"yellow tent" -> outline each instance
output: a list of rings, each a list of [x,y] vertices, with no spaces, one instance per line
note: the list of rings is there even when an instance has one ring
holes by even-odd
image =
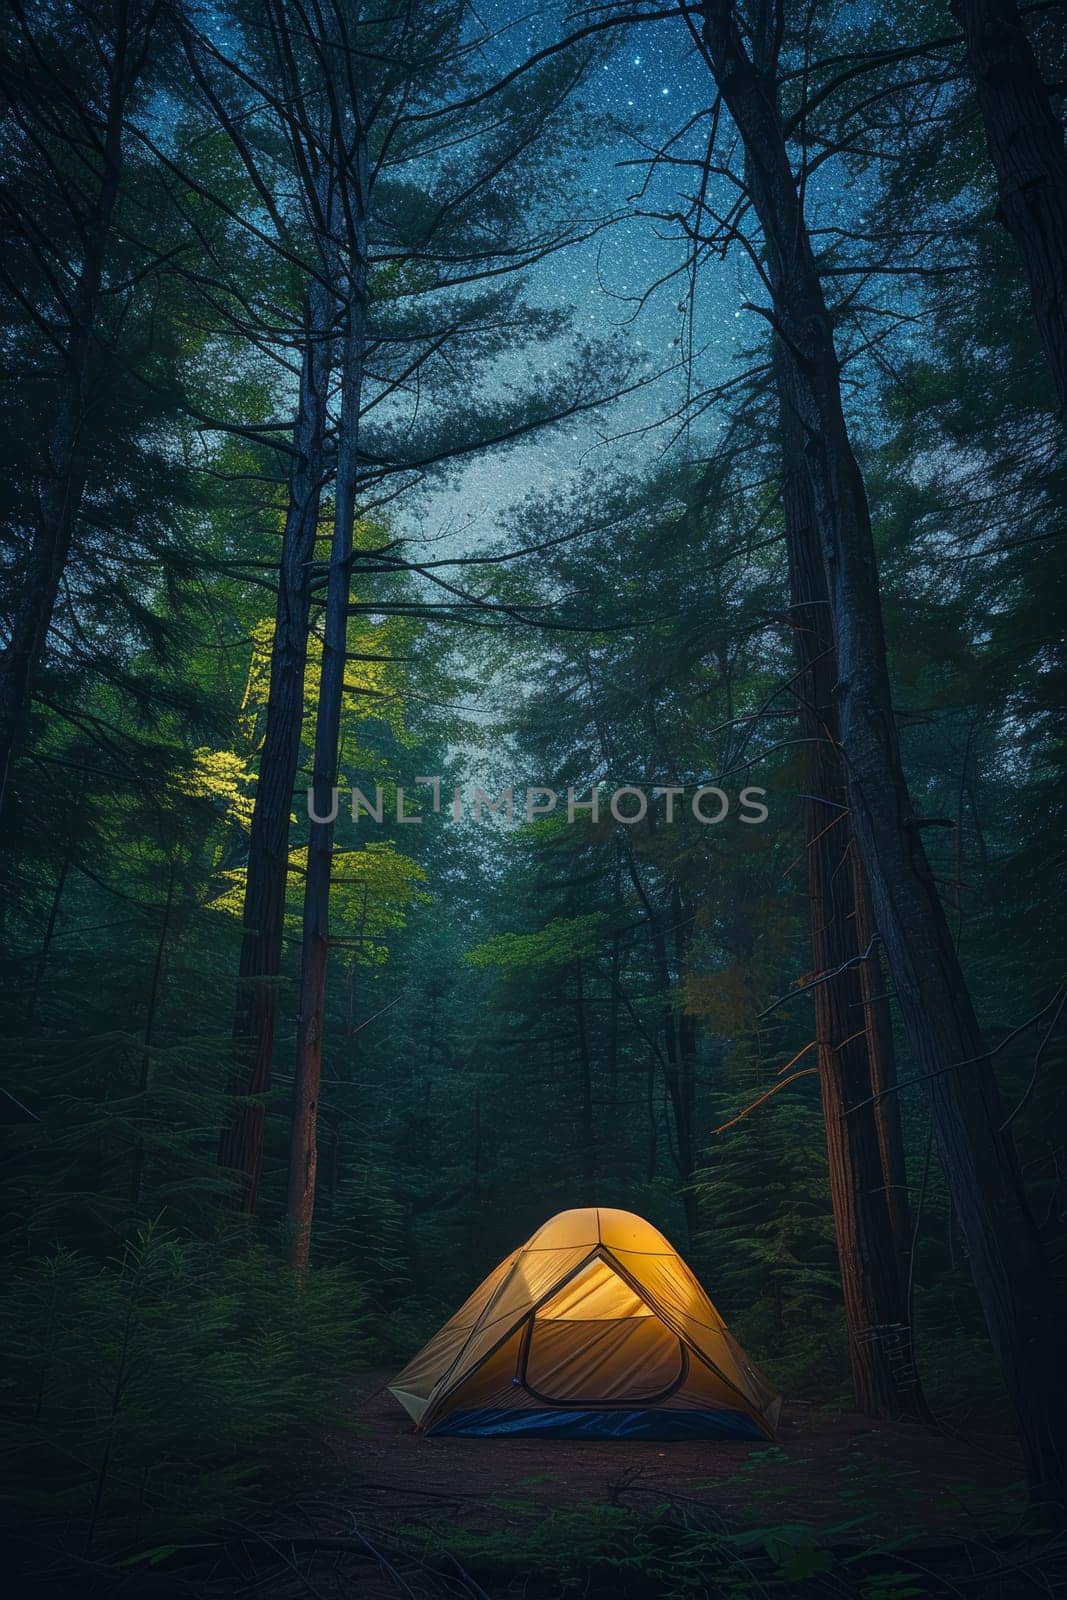
[[[689,1268],[662,1235],[642,1218],[617,1209],[587,1208],[561,1212],[504,1260],[389,1386],[423,1433],[485,1435],[536,1433],[556,1437],[616,1437],[658,1439],[693,1437],[773,1437],[781,1402],[773,1388],[744,1355]]]

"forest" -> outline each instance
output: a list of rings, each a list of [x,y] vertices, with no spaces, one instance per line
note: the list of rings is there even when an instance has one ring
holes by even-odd
[[[1061,0],[7,0],[0,47],[0,314],[4,331],[0,581],[2,1570],[11,1595],[504,1600],[1050,1596],[1067,1577],[1065,914],[1067,615],[1067,32]],[[653,1354],[612,1377],[626,1339],[681,1365],[661,1391]]]

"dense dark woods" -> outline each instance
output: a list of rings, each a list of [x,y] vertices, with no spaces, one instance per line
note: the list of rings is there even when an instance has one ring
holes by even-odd
[[[414,1559],[407,1525],[372,1539],[309,1511],[281,1569],[232,1556],[233,1537],[268,1540],[283,1507],[342,1472],[323,1440],[351,1428],[351,1483],[373,1483],[375,1455],[352,1398],[364,1369],[398,1368],[492,1266],[556,1210],[595,1203],[637,1211],[668,1233],[797,1417],[854,1415],[913,1436],[933,1463],[947,1440],[1018,1437],[1020,1493],[992,1509],[956,1485],[997,1594],[1051,1581],[1067,1494],[1067,1394],[1060,1363],[1064,1301],[1064,406],[1067,401],[1067,44],[1057,6],[976,3],[802,7],[783,0],[533,8],[415,0],[12,0],[2,23],[3,527],[0,687],[3,1076],[5,1494],[18,1532],[9,1560],[33,1593],[332,1589],[301,1560],[371,1560],[385,1592],[511,1593],[505,1539],[450,1545],[448,1573]],[[803,1426],[791,1502],[757,1567],[731,1556],[732,1593],[853,1592],[894,1600],[966,1582],[866,1552],[851,1578],[827,1548],[789,1562],[806,1509]],[[663,1579],[656,1540],[696,1537],[684,1504],[611,1584],[628,1593],[703,1594],[731,1535],[720,1511],[684,1575]],[[548,1595],[591,1580],[593,1537],[580,1518],[545,1536],[537,1580]]]
[[[1058,1340],[1048,1270],[1003,1123],[1003,1112],[959,960],[922,842],[923,819],[912,808],[894,723],[875,551],[865,486],[844,413],[834,330],[774,101],[774,78],[749,54],[730,6],[705,6],[704,38],[711,67],[747,152],[751,203],[761,223],[775,334],[782,344],[777,367],[783,407],[798,432],[827,574],[829,608],[834,627],[838,743],[847,771],[848,808],[860,863],[870,880],[875,912],[910,1047],[926,1078],[945,1176],[975,1265],[975,1284],[1021,1421],[1035,1484],[1062,1499],[1067,1441],[1067,1396],[1058,1381]],[[851,1115],[857,1095],[837,1115]]]
[[[967,66],[972,79],[998,187],[998,218],[1013,237],[1027,276],[1036,321],[1062,412],[1067,406],[1067,303],[1062,270],[1067,251],[1067,162],[1061,121],[1057,117],[1038,61],[1015,4],[969,4],[956,0],[952,9],[963,30]]]

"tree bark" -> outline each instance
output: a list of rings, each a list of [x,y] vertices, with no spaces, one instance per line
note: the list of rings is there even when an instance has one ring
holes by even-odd
[[[586,1022],[583,965],[579,956],[574,964],[575,986],[575,1013],[580,1075],[580,1147],[582,1203],[588,1207],[596,1203],[596,1172],[591,1063]]]
[[[894,1418],[917,1412],[905,1281],[894,1236],[882,1145],[872,1095],[871,1016],[866,1009],[862,975],[869,965],[857,943],[851,840],[844,767],[839,756],[833,690],[837,675],[829,605],[811,486],[804,467],[794,420],[783,407],[781,428],[783,459],[782,482],[795,654],[798,668],[799,725],[805,744],[805,793],[802,803],[814,976],[820,980],[812,991],[832,1206],[847,1331],[852,1387],[856,1409],[871,1417]]]
[[[630,839],[615,837],[625,857],[628,874],[645,914],[651,946],[653,983],[659,997],[663,1044],[661,1057],[675,1135],[673,1154],[681,1186],[681,1198],[690,1242],[699,1228],[699,1204],[691,1183],[696,1169],[693,1129],[695,1035],[690,1017],[679,1027],[683,997],[673,994],[666,936],[659,917],[642,880]],[[617,766],[606,729],[596,709],[595,686],[587,667],[586,678],[590,693],[591,715],[601,753],[610,770]],[[654,1084],[650,1081],[648,1098],[650,1129],[647,1162],[648,1182],[654,1176],[658,1158],[658,1128],[654,1102]],[[685,940],[681,937],[680,915],[674,915],[679,982],[683,968]]]
[[[52,897],[41,946],[35,966],[33,980],[28,1000],[25,1019],[28,1024],[33,1020],[40,997],[45,973],[50,959],[52,944],[69,875],[75,861],[77,850],[73,837],[68,837]],[[79,818],[87,786],[87,775],[83,773],[79,781],[74,803],[75,816]]]
[[[339,182],[346,184],[344,211],[346,241],[343,294],[344,326],[340,374],[341,396],[333,525],[326,598],[320,690],[317,708],[312,790],[317,816],[330,816],[338,766],[358,470],[358,439],[366,334],[367,238],[369,167],[365,130],[360,124],[355,135],[338,138]],[[317,1118],[322,1055],[329,935],[329,906],[334,823],[310,821],[305,885],[300,999],[286,1211],[291,1225],[290,1262],[299,1273],[305,1271],[309,1260],[317,1154]]]
[[[912,1229],[903,1132],[897,1082],[896,1059],[889,1000],[867,882],[849,821],[856,953],[869,952],[858,967],[865,1024],[870,1073],[882,1173],[895,1250],[905,1287],[910,1273]]]
[[[164,967],[174,901],[176,871],[172,860],[169,870],[166,896],[154,959],[143,1038],[143,1050],[138,1085],[141,1123],[146,1121],[148,1093],[151,1085],[151,1053],[154,1042],[155,1026],[162,995]],[[139,1134],[135,1143],[130,1185],[130,1205],[135,1208],[140,1202],[145,1171],[146,1159],[143,1135]]]
[[[284,927],[291,816],[302,729],[310,599],[310,579],[324,478],[333,296],[317,277],[306,294],[300,386],[293,441],[298,453],[291,468],[287,512],[283,534],[267,708],[249,842],[237,998],[233,1027],[235,1064],[229,1092],[240,1098],[219,1141],[218,1162],[242,1175],[238,1207],[249,1216],[256,1212],[262,1167],[266,1109],[261,1099],[270,1086]]]
[[[999,193],[996,216],[1013,237],[1027,277],[1035,319],[1062,413],[1067,411],[1067,151],[1064,134],[1014,0],[953,0],[951,8],[963,31],[966,63],[975,91]]]
[[[704,0],[702,37],[720,92],[749,155],[751,198],[763,232],[776,328],[784,351],[786,401],[803,432],[805,464],[814,496],[834,621],[839,675],[835,690],[854,831],[916,1068],[928,1087],[940,1155],[968,1248],[974,1280],[1004,1380],[1018,1414],[1033,1499],[1062,1507],[1067,1489],[1067,1392],[1062,1382],[1060,1318],[1045,1252],[1029,1208],[993,1074],[908,795],[892,708],[873,540],[864,484],[845,422],[832,325],[776,107],[775,88],[752,66],[729,0]]]
[[[655,1100],[657,1069],[657,1057],[655,1051],[650,1048],[648,1056],[645,1083],[647,1126],[645,1174],[646,1183],[651,1183],[656,1176],[658,1163],[659,1129]]]
[[[629,874],[645,913],[651,945],[653,983],[658,995],[662,1030],[664,1078],[675,1132],[674,1157],[681,1185],[681,1196],[690,1242],[698,1229],[699,1209],[692,1187],[695,1165],[692,1119],[692,1094],[679,1032],[678,997],[674,995],[666,938],[659,916],[640,877],[632,847],[626,840],[625,849]]]
[[[620,1040],[620,987],[622,950],[619,928],[622,906],[622,853],[618,838],[613,841],[614,861],[612,881],[612,908],[613,928],[609,969],[609,1010],[606,1052],[606,1068],[608,1103],[608,1129],[613,1153],[616,1144],[618,1127],[618,1075]]]
[[[677,1092],[671,1095],[675,1118],[679,1165],[684,1185],[682,1197],[690,1243],[694,1241],[700,1226],[700,1205],[692,1185],[697,1163],[694,1145],[698,1049],[695,1018],[687,1008],[684,984],[689,965],[690,925],[688,908],[676,881],[672,886],[671,901],[674,941],[677,999],[675,1009],[677,1048]]]

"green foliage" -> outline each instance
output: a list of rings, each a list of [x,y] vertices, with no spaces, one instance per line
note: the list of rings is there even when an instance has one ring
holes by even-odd
[[[742,1124],[714,1141],[694,1184],[705,1226],[698,1247],[715,1285],[717,1301],[730,1309],[732,1332],[789,1396],[847,1399],[845,1337],[841,1314],[822,1122],[817,1108],[796,1094],[753,1113],[751,1125]]]
[[[495,1535],[439,1523],[429,1530],[411,1529],[409,1534],[435,1552],[447,1552],[463,1566],[490,1579],[522,1574],[542,1582],[551,1579],[563,1591],[592,1588],[622,1596],[654,1593],[666,1600],[686,1600],[712,1591],[738,1600],[759,1592],[759,1575],[719,1535],[695,1529],[682,1531],[667,1508],[648,1516],[613,1505],[585,1503],[568,1510],[551,1510],[520,1531],[514,1527]]]
[[[336,383],[331,384],[310,601],[273,1066],[258,1217],[238,1232],[217,1139],[233,1108],[233,1018],[250,832],[270,701],[279,547],[289,507],[290,429],[310,291],[330,259],[304,179],[316,145],[281,115],[287,104],[324,106],[322,58],[306,42],[281,63],[272,33],[258,5],[72,7],[48,0],[0,22],[5,145],[0,613],[6,629],[34,575],[33,545],[80,332],[86,333],[75,517],[3,821],[0,1010],[5,1035],[0,1380],[10,1441],[3,1486],[20,1519],[69,1532],[72,1548],[159,1560],[217,1518],[239,1516],[342,1407],[352,1366],[407,1357],[493,1264],[552,1212],[590,1198],[645,1213],[691,1258],[734,1332],[789,1397],[844,1403],[848,1377],[817,1080],[801,1077],[755,1106],[810,1045],[809,934],[797,806],[796,691],[765,326],[729,359],[699,325],[721,325],[719,242],[695,248],[686,398],[663,453],[624,452],[573,481],[530,449],[517,476],[539,487],[480,533],[461,468],[493,440],[541,442],[530,429],[651,369],[577,336],[554,250],[570,233],[615,249],[579,167],[602,130],[575,83],[612,65],[609,38],[551,56],[488,96],[465,4],[384,5],[354,30],[355,82],[382,98],[370,133],[375,180],[361,466],[337,783],[385,792],[383,824],[337,822],[312,1268],[300,1284],[281,1266],[312,720],[321,666],[321,583],[335,490]],[[1012,241],[993,217],[994,183],[955,47],[917,48],[947,26],[939,0],[889,8],[783,8],[784,94],[839,333],[850,414],[872,506],[900,737],[919,809],[952,823],[923,836],[999,1071],[1036,1217],[1055,1251],[1064,1220],[1061,963],[1067,901],[1056,881],[1066,839],[1063,442]],[[879,1567],[840,1558],[807,1526],[729,1534],[607,1506],[558,1510],[515,1535],[437,1528],[432,1546],[503,1577],[615,1594],[859,1593],[867,1600],[910,1600],[924,1588],[890,1549]],[[901,1095],[916,1243],[911,1289],[922,1379],[937,1411],[995,1421],[1004,1403],[918,1089],[901,1046]],[[487,768],[577,792],[708,782],[767,787],[768,825],[705,827],[657,802],[639,825],[555,815],[516,827],[394,822],[397,787],[419,773],[489,784]],[[103,220],[99,144],[117,16],[148,30],[124,114],[114,215]],[[671,228],[682,190],[656,195],[706,149],[700,119],[654,163],[631,223]],[[104,229],[102,294],[80,331],[77,286],[97,221]],[[895,1486],[852,1461],[839,1494],[850,1515]],[[709,173],[706,225],[727,182],[722,249],[752,216],[730,181]],[[1026,11],[1053,83],[1066,81],[1052,14]],[[429,495],[455,486],[459,518],[428,529]],[[627,435],[663,391],[654,385],[619,415]],[[204,16],[210,35],[193,76],[186,48]],[[736,1475],[751,1496],[770,1452]]]
[[[514,1580],[553,1585],[551,1592],[616,1596],[623,1600],[693,1600],[711,1594],[741,1600],[773,1594],[784,1598],[853,1594],[864,1600],[911,1600],[944,1592],[944,1578],[926,1565],[901,1560],[904,1540],[873,1540],[862,1516],[820,1525],[783,1521],[731,1531],[716,1518],[713,1524],[694,1507],[667,1502],[644,1510],[585,1501],[565,1510],[512,1506],[507,1531],[483,1531],[442,1521],[402,1530],[406,1544],[437,1558],[453,1559],[482,1583]]]
[[[135,1551],[159,1540],[183,1540],[226,1516],[237,1516],[301,1436],[325,1425],[344,1396],[344,1359],[358,1362],[365,1349],[359,1288],[344,1271],[318,1272],[302,1284],[263,1248],[184,1240],[153,1223],[145,1225],[113,1259],[99,1263],[62,1247],[41,1256],[16,1275],[3,1299],[2,1387],[6,1438],[4,1495],[27,1516],[67,1526],[86,1549],[119,1544]]]
[[[467,951],[466,959],[476,966],[525,972],[538,967],[564,966],[595,949],[595,935],[603,924],[603,918],[599,913],[567,919],[553,918],[535,933],[525,934],[502,933]]]

